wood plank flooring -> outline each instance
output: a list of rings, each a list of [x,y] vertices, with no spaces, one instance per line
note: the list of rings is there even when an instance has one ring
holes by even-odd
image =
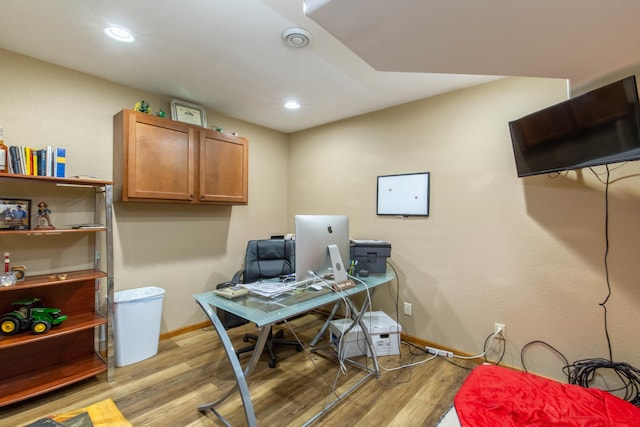
[[[133,426],[177,426],[181,427],[222,426],[222,422],[212,414],[201,414],[196,407],[216,400],[234,384],[232,372],[216,333],[209,327],[160,341],[158,355],[144,361],[116,369],[114,382],[107,383],[104,375],[22,402],[0,409],[0,425],[5,426],[22,426],[48,415],[84,407],[110,397]],[[401,356],[389,356],[378,358],[383,369],[380,378],[370,380],[318,420],[314,425],[355,427],[382,426],[435,426],[452,404],[454,396],[473,364],[469,362],[438,358],[409,368],[393,370],[397,366],[421,362],[429,357],[408,343],[401,343]],[[300,426],[333,397],[329,387],[334,384],[340,391],[361,377],[359,368],[346,364],[344,373],[337,369],[336,359],[311,351],[305,344],[305,351],[297,353],[294,347],[279,347],[279,363],[275,369],[268,368],[266,351],[253,375],[248,380],[259,426]],[[276,327],[285,331],[285,337],[292,338],[291,326],[303,343],[309,343],[325,319],[321,314],[312,313]],[[246,425],[239,395],[235,394],[218,409],[234,425]],[[248,324],[228,331],[236,348],[244,346],[242,337],[245,332],[255,332],[255,326]],[[358,360],[370,364],[372,360],[361,355]],[[248,353],[240,358],[245,362],[249,357]],[[328,343],[325,338],[317,347]]]

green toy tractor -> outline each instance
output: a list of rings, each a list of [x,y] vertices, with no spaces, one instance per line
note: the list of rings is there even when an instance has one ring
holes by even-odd
[[[13,311],[4,314],[0,322],[0,331],[5,335],[12,335],[25,330],[30,330],[35,334],[43,334],[49,330],[52,326],[60,324],[68,318],[68,316],[61,314],[61,310],[56,308],[37,308],[32,306],[36,303],[40,301],[40,298],[28,298],[12,302],[12,306],[16,307]]]

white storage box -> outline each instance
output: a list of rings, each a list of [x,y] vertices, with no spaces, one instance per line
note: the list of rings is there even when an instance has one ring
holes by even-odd
[[[359,326],[355,325],[351,330],[349,330],[341,341],[342,336],[352,323],[352,319],[338,319],[330,322],[330,339],[332,347],[338,352],[340,358],[350,358],[366,354],[366,342],[364,334]]]
[[[363,319],[365,326],[368,330],[371,336],[373,346],[377,356],[399,355],[400,349],[400,338],[401,326],[385,313],[381,311],[369,312],[364,314]],[[367,347],[367,357],[371,356]]]
[[[363,322],[370,334],[374,350],[377,356],[397,355],[400,351],[399,343],[400,339],[401,326],[382,311],[376,311],[374,312],[368,312],[363,315]],[[348,332],[340,344],[340,338],[342,335],[353,322],[349,319],[341,319],[330,322],[330,337],[332,346],[339,352],[340,356],[348,358],[365,354],[369,357],[371,357],[364,335],[357,325]],[[340,350],[337,345],[341,346]]]

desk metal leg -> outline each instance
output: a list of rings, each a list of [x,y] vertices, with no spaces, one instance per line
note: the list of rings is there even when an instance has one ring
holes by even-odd
[[[310,346],[313,347],[317,344],[324,334],[335,316],[340,304],[340,301],[337,301],[334,305],[328,317],[323,325],[316,335],[310,343]],[[361,311],[367,311],[370,304],[369,298],[367,298],[363,304]],[[376,288],[370,290],[369,297],[372,299],[374,295]],[[359,313],[356,310],[355,313]]]
[[[322,327],[310,343],[310,347],[314,347],[322,337],[326,331],[330,323],[333,319],[339,307],[340,303],[341,302],[336,302],[333,307],[328,317]]]
[[[361,329],[365,338],[367,346],[369,350],[374,367],[373,373],[377,379],[380,375],[380,371],[377,359],[377,355],[371,339],[371,335],[365,325],[363,318],[364,314],[368,311],[370,305],[368,299],[364,302],[362,307],[360,311],[358,312],[350,298],[347,298],[346,300],[351,309],[352,313],[356,315],[352,324],[347,330],[345,334],[357,324]]]
[[[304,424],[303,427],[309,426],[323,416],[339,403],[372,377],[379,378],[380,372],[377,357],[370,335],[364,324],[363,317],[369,307],[369,301],[366,300],[359,312],[351,299],[347,297],[345,299],[352,313],[352,324],[343,332],[344,336],[357,325],[362,329],[373,363],[373,369],[354,361],[347,359],[346,360],[362,369],[366,371],[366,375],[322,409]],[[320,349],[313,349],[314,352]],[[332,312],[332,318],[334,313]],[[337,356],[340,357],[339,353]]]
[[[197,302],[207,315],[212,323],[224,347],[228,359],[231,364],[236,380],[236,385],[217,401],[197,407],[200,412],[205,412],[210,411],[227,425],[231,425],[224,417],[215,410],[215,407],[224,401],[237,390],[239,389],[248,426],[252,427],[257,426],[255,414],[246,379],[256,365],[264,348],[271,325],[267,325],[262,328],[250,360],[244,371],[243,371],[230,339],[227,333],[217,315],[210,305]]]
[[[360,310],[357,309],[352,299],[348,297],[344,299],[350,308],[352,323],[346,330],[342,332],[344,337],[349,332],[357,325],[361,328],[362,331],[373,362],[374,368],[372,373],[377,379],[380,375],[379,364],[378,365],[377,356],[370,334],[365,326],[363,319],[364,315],[369,309],[371,303],[370,301],[373,297],[375,289],[370,292],[370,298],[366,298],[361,307]],[[310,344],[312,347],[316,345],[319,340],[337,311],[340,302],[336,302],[328,318],[321,329],[316,335]],[[365,369],[365,367],[357,363],[354,363]]]

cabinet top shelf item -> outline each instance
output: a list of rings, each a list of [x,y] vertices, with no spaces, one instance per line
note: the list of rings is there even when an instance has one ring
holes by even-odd
[[[68,185],[89,186],[100,187],[106,185],[112,185],[114,182],[106,180],[89,178],[72,178],[74,177],[61,178],[42,176],[36,176],[5,173],[0,173],[0,179],[7,180],[24,181],[50,183],[62,185]]]

